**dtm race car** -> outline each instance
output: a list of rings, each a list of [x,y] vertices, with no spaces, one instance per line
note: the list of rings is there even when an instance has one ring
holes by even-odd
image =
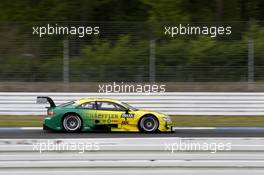
[[[51,105],[47,109],[47,114],[44,119],[43,128],[45,130],[62,131],[69,132],[92,131],[105,131],[146,132],[151,133],[160,131],[161,132],[167,132],[171,131],[172,127],[172,123],[170,117],[166,115],[161,113],[148,110],[143,110],[135,108],[126,103],[118,101],[113,99],[99,98],[84,98],[74,101],[72,101],[56,106],[53,100],[49,97],[42,97],[37,97],[37,103],[48,103]]]

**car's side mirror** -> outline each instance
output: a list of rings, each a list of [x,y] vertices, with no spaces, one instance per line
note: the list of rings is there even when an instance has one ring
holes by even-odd
[[[125,114],[129,114],[129,111],[131,110],[127,109],[125,110]]]

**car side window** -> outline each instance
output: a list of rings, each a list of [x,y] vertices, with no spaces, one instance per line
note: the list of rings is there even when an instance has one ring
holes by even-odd
[[[94,101],[90,102],[87,102],[80,105],[81,107],[82,108],[87,109],[91,109],[95,110],[96,108],[96,102]]]
[[[101,101],[97,101],[97,109],[100,110],[107,110],[118,111],[122,111],[126,110],[124,107],[116,103],[110,102]]]

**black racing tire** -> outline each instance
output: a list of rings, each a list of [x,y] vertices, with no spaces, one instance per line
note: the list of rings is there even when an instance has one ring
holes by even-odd
[[[139,122],[138,126],[140,131],[146,133],[154,133],[158,131],[159,126],[159,122],[157,118],[155,116],[151,115],[146,115],[142,117]]]
[[[82,126],[82,121],[80,117],[76,114],[70,113],[71,114],[67,114],[63,119],[62,124],[64,131],[69,132],[79,132],[81,130]]]

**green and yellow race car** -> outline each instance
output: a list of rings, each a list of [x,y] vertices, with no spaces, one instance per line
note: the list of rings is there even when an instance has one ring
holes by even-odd
[[[47,115],[44,119],[43,130],[63,131],[68,132],[91,131],[109,131],[142,132],[146,132],[151,133],[160,131],[161,132],[168,132],[172,131],[172,123],[170,117],[164,114],[157,112],[146,110],[137,109],[129,105],[129,104],[112,99],[104,98],[83,98],[79,100],[73,101],[56,106],[54,102],[50,97],[41,96],[37,98],[37,103],[49,103],[50,105],[47,109]]]

